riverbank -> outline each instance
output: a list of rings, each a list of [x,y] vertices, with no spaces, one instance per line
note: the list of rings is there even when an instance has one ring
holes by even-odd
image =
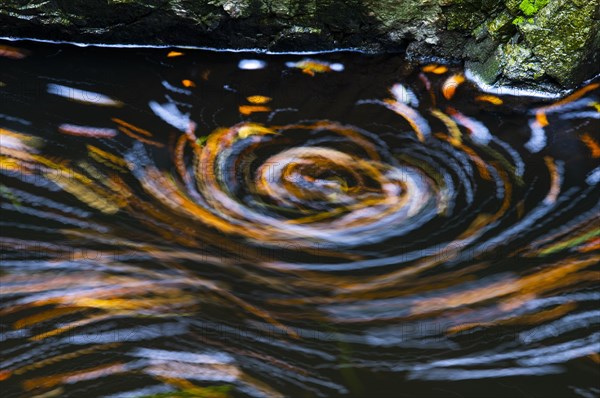
[[[408,59],[442,61],[456,64],[463,63],[486,84],[498,87],[512,86],[556,92],[575,87],[600,72],[600,34],[599,30],[600,0],[506,0],[497,2],[486,0],[337,1],[259,0],[154,0],[141,2],[136,0],[75,0],[68,2],[47,1],[34,4],[25,0],[6,0],[0,7],[0,36],[101,44],[136,45],[164,45],[259,50],[277,52],[322,51],[351,48],[369,52],[404,52]]]

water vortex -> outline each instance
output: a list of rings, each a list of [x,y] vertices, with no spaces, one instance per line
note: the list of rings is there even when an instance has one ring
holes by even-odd
[[[7,61],[1,87],[6,107],[1,111],[2,233],[2,365],[0,376],[10,396],[213,396],[387,396],[405,388],[410,396],[433,396],[447,390],[470,396],[483,385],[494,396],[505,396],[513,390],[587,397],[596,393],[600,344],[598,300],[600,185],[599,86],[594,81],[559,101],[482,93],[457,70],[440,65],[410,65],[398,58],[375,59],[351,54],[323,56],[321,60],[290,56],[264,57],[248,66],[243,54],[190,54],[171,59],[159,51],[119,52],[126,62],[105,49],[66,49],[59,57],[40,44],[25,59]],[[22,87],[30,78],[42,92]]]

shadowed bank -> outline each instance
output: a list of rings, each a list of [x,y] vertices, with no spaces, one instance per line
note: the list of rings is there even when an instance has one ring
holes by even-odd
[[[406,0],[364,1],[318,0],[155,0],[149,1],[127,0],[89,0],[51,1],[5,0],[0,5],[0,36],[101,44],[169,45],[280,51],[307,51],[355,48],[370,52],[402,52],[410,59],[443,60],[460,64],[464,63],[488,84],[525,86],[550,90],[571,89],[600,73],[600,0]]]

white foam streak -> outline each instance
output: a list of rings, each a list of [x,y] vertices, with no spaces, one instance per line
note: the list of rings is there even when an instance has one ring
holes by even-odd
[[[558,353],[557,354],[537,357],[522,360],[518,363],[528,366],[544,365],[548,364],[563,363],[569,360],[593,354],[600,352],[600,343],[596,343],[596,344]]]
[[[57,84],[50,83],[47,87],[48,93],[66,98],[75,101],[92,105],[109,106],[122,106],[123,104],[119,101],[113,99],[105,95],[89,91],[79,89]]]
[[[419,105],[419,101],[417,97],[413,91],[399,83],[395,83],[391,88],[390,91],[394,97],[396,101],[400,102],[416,107]]]
[[[450,369],[431,370],[424,372],[413,371],[408,375],[409,379],[434,380],[466,380],[488,378],[495,378],[519,376],[536,375],[554,374],[562,372],[562,368],[557,366],[544,366],[540,367],[506,368],[500,369],[478,370],[455,369],[449,370]]]
[[[238,64],[238,68],[244,70],[257,70],[264,69],[267,65],[265,61],[254,59],[242,59],[244,60],[240,60]]]
[[[174,92],[186,95],[191,95],[192,92],[189,90],[182,88],[176,87],[172,85],[168,82],[166,81],[162,81],[162,85],[168,90]]]
[[[529,125],[531,130],[531,136],[528,142],[524,145],[526,149],[533,153],[536,153],[542,150],[546,145],[547,138],[545,132],[543,128],[537,120],[533,119],[529,121]]]
[[[539,341],[549,338],[555,337],[573,330],[585,328],[589,327],[591,324],[600,323],[600,311],[590,311],[582,313],[567,316],[551,323],[550,324],[538,327],[523,333],[519,337],[522,342],[526,344],[531,344],[532,342]]]
[[[155,349],[141,348],[132,353],[135,356],[163,361],[172,361],[203,364],[226,364],[231,363],[235,360],[228,354],[219,352],[211,353],[203,353],[203,354]]]
[[[465,77],[477,85],[482,91],[493,94],[500,95],[505,95],[555,99],[561,98],[569,93],[569,91],[564,90],[553,92],[531,89],[495,85],[486,83],[479,75],[469,68],[465,68]]]
[[[183,132],[187,131],[190,125],[189,113],[183,113],[179,110],[175,104],[169,103],[162,105],[154,101],[149,102],[149,106],[154,113],[164,121],[174,127]]]
[[[600,166],[592,170],[586,177],[586,183],[589,185],[597,185],[600,181]]]

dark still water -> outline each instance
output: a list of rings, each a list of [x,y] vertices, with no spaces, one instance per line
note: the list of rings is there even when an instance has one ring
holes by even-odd
[[[78,48],[66,46],[4,42],[0,48],[0,92],[2,231],[1,307],[2,339],[0,380],[4,397],[446,397],[596,397],[600,392],[600,222],[600,88],[595,81],[562,99],[484,94],[459,70],[438,65],[411,65],[398,56],[368,56],[351,52],[306,56],[157,49]]]

